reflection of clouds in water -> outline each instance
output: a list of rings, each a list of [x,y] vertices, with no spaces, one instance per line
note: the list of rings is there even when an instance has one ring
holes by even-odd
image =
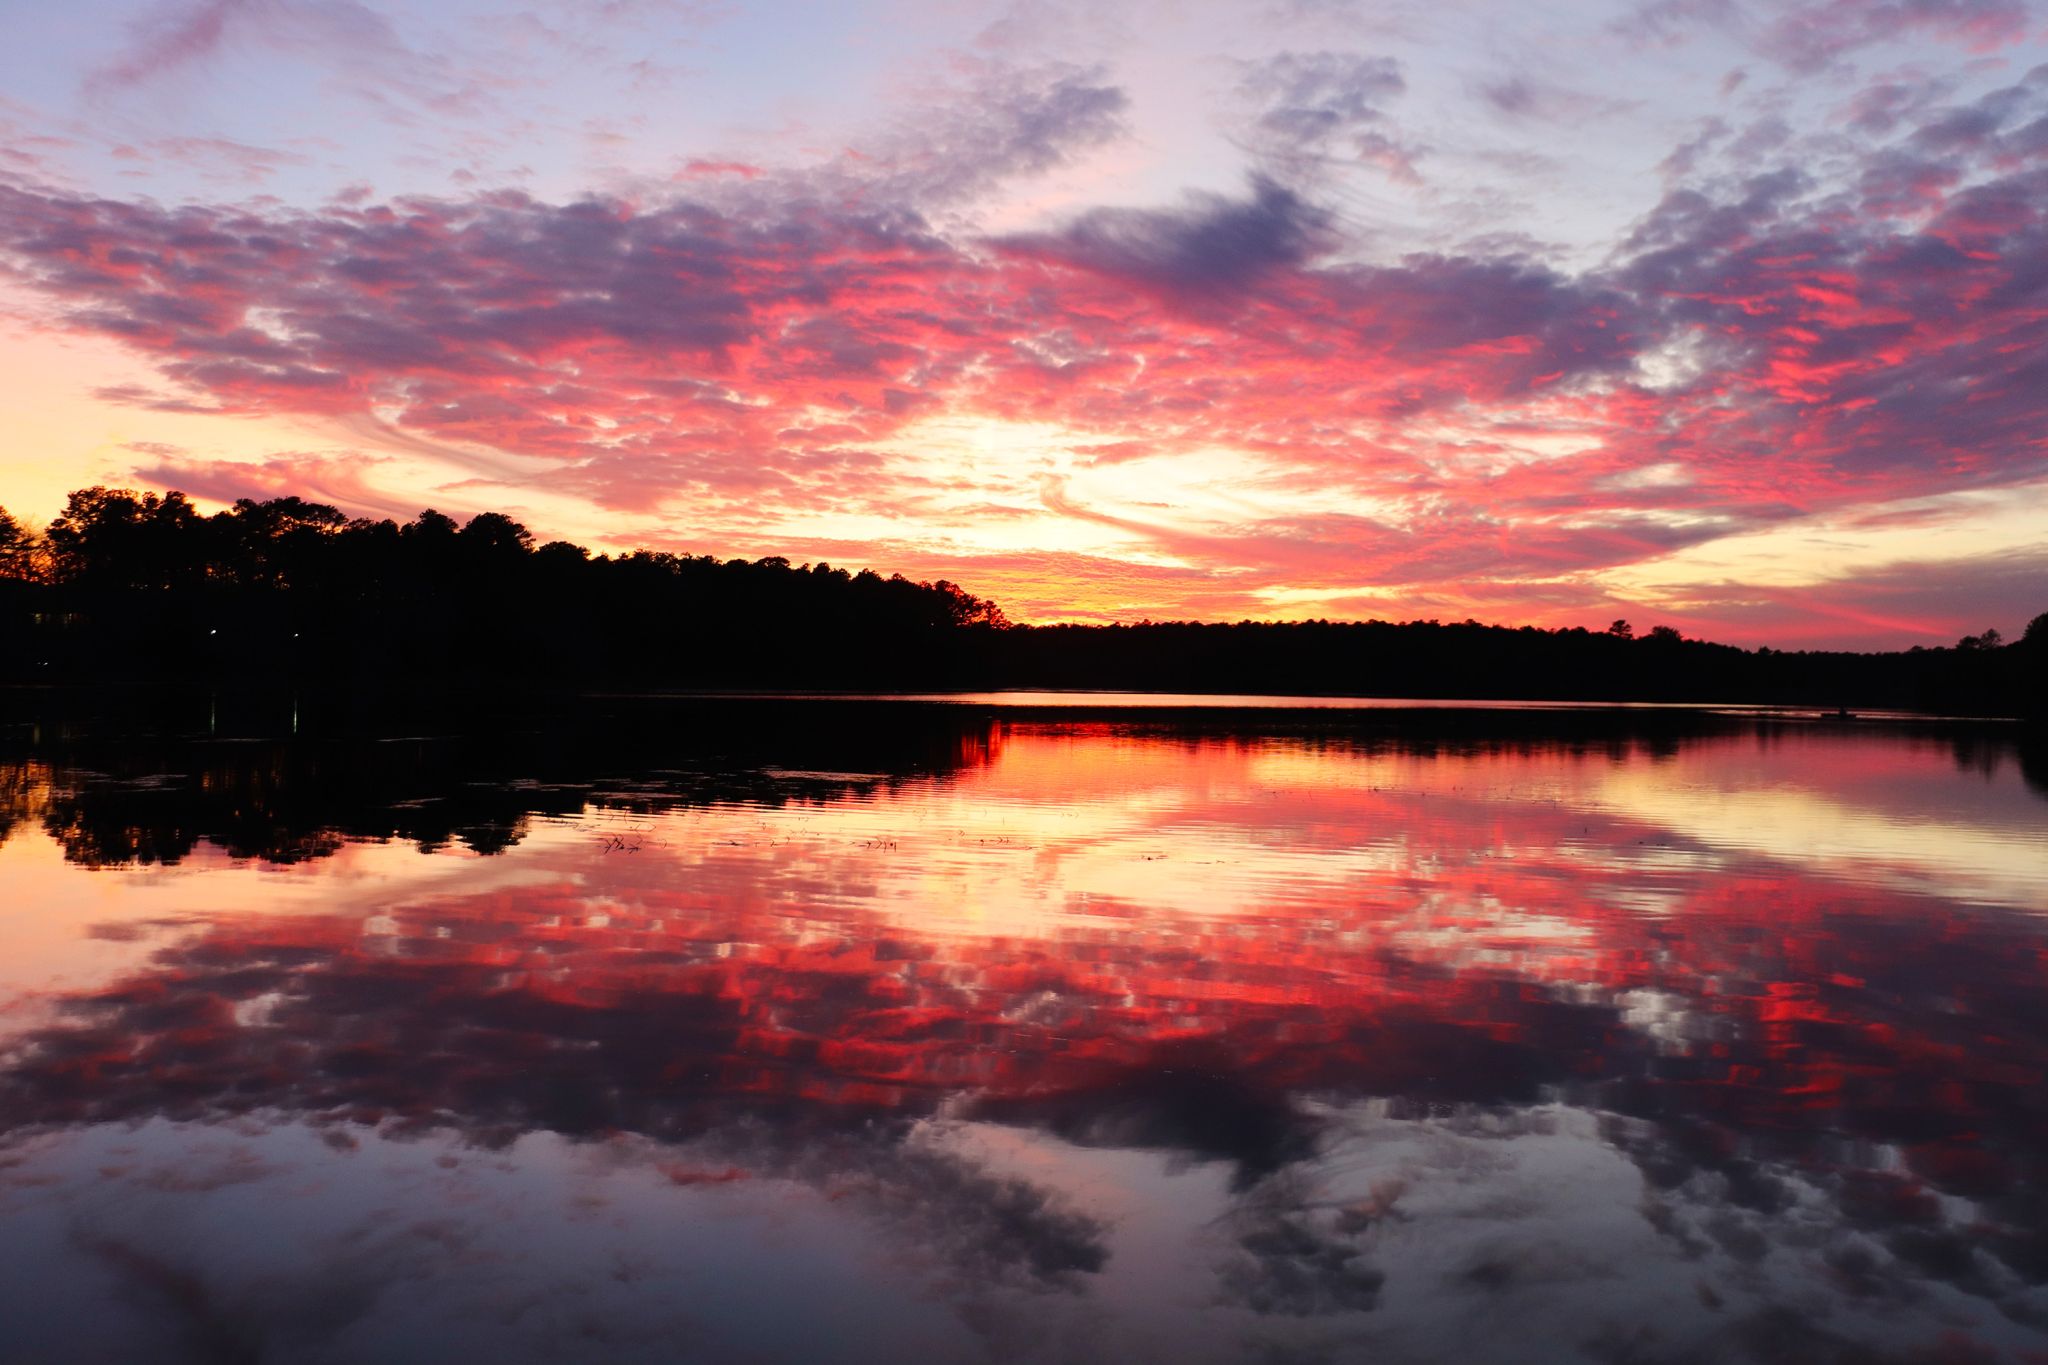
[[[1839,1211],[1801,1171],[1736,1164],[1662,1185],[1610,1119],[1567,1108],[1415,1107],[1377,1101],[1318,1110],[1321,1150],[1233,1190],[1217,1170],[1143,1157],[1152,1174],[1132,1178],[1132,1155],[952,1122],[864,1134],[788,1132],[744,1123],[687,1143],[529,1136],[496,1151],[437,1136],[279,1125],[98,1127],[10,1148],[0,1202],[14,1234],[0,1251],[0,1344],[81,1357],[216,1360],[719,1360],[746,1347],[759,1360],[1120,1361],[1159,1351],[1198,1363],[1263,1357],[1522,1363],[1536,1341],[1595,1360],[1933,1360],[1941,1321],[1948,1343],[2039,1344],[2025,1302],[1988,1303],[1887,1245],[1887,1227],[1923,1225],[1922,1200],[1869,1186]],[[1109,1181],[1154,1189],[1107,1220],[1077,1212]]]
[[[1164,1150],[1183,1160],[1222,1161],[1230,1165],[1235,1189],[1311,1156],[1320,1124],[1283,1090],[1242,1075],[1236,1059],[1219,1046],[1194,1043],[1168,1044],[1153,1048],[1142,1062],[1092,1076],[1090,1083],[969,1099],[961,1110],[971,1116],[1045,1131],[1082,1147]]]
[[[1375,1103],[1327,1114],[1329,1140],[1320,1159],[1276,1173],[1244,1193],[1218,1220],[1220,1297],[1264,1314],[1346,1319],[1333,1329],[1361,1359],[1517,1362],[1534,1358],[1661,1362],[1835,1360],[1879,1362],[1994,1359],[1996,1350],[2040,1350],[2040,1290],[1987,1295],[1983,1268],[1952,1235],[1877,1230],[1895,1215],[1871,1209],[1900,1203],[1896,1190],[1868,1190],[1844,1206],[1797,1168],[1739,1164],[1674,1187],[1637,1171],[1643,1153],[1614,1145],[1614,1120],[1583,1110],[1548,1106],[1518,1110],[1460,1107],[1432,1115],[1404,1115]],[[1926,1213],[1907,1199],[1904,1217],[1921,1220]]]
[[[1677,992],[1647,988],[1617,992],[1613,1001],[1620,1011],[1621,1022],[1655,1040],[1666,1051],[1682,1055],[1701,1043],[1728,1034],[1727,1021],[1697,1008],[1690,997]]]
[[[1833,901],[1781,880],[1768,885],[1777,902],[1734,912],[1744,896],[1644,927],[1604,918],[1573,965],[1607,977],[1530,983],[1447,946],[1447,963],[1269,921],[1263,937],[1198,939],[1159,921],[1055,944],[931,940],[858,922],[790,921],[773,909],[671,907],[673,932],[650,932],[644,891],[612,886],[622,910],[600,926],[554,913],[589,889],[543,881],[394,909],[373,945],[348,918],[235,919],[165,949],[150,969],[68,1004],[64,1023],[23,1036],[1,1082],[18,1125],[221,1115],[264,1110],[456,1127],[493,1142],[539,1127],[572,1135],[624,1130],[684,1140],[745,1120],[853,1129],[882,1117],[931,1113],[949,1093],[965,1093],[964,1112],[1100,1147],[1152,1148],[1230,1164],[1242,1185],[1304,1160],[1320,1137],[1299,1096],[1380,1094],[1428,1102],[1524,1103],[1563,1091],[1678,1132],[1690,1123],[1712,1141],[1771,1140],[1788,1160],[1826,1158],[1832,1141],[1919,1141],[1912,1158],[1944,1189],[1989,1182],[2009,1202],[2037,1184],[2042,1113],[2030,1087],[2048,1025],[2020,926],[1991,915],[1933,917],[1924,905]],[[2040,1218],[2022,1201],[2000,1215],[1995,1231],[2022,1265]],[[1802,964],[1819,953],[1833,970],[1822,977]]]
[[[990,1171],[933,1139],[921,1124],[902,1134],[880,1126],[851,1140],[789,1143],[782,1132],[750,1126],[720,1131],[701,1145],[752,1162],[763,1176],[802,1181],[855,1208],[885,1232],[896,1246],[928,1252],[945,1277],[962,1285],[1076,1291],[1107,1262],[1103,1226],[1040,1184]]]
[[[2012,745],[1963,734],[1951,747],[1908,736],[1878,736],[1863,744],[1845,744],[1824,735],[1797,733],[1748,745],[1730,743],[1692,748],[1680,761],[1687,770],[1673,776],[1630,765],[1610,768],[1580,794],[1580,803],[1655,828],[1702,850],[1746,852],[1844,881],[2019,907],[2039,907],[2048,896],[2048,839],[2044,839],[2039,805],[1999,760],[2018,751]],[[1983,760],[1964,762],[1966,751]]]
[[[223,1361],[888,1360],[1003,1358],[977,1334],[1027,1324],[1103,1265],[1101,1229],[1025,1178],[987,1171],[940,1143],[842,1138],[762,1147],[733,1132],[712,1143],[672,1147],[630,1139],[577,1145],[540,1135],[494,1153],[431,1136],[396,1141],[346,1133],[341,1155],[316,1132],[294,1123],[232,1135],[218,1128],[152,1123],[137,1130],[94,1128],[22,1151],[0,1179],[0,1205],[14,1234],[0,1250],[0,1359]]]
[[[2008,1323],[2048,1330],[2048,1246],[2043,1201],[2036,1184],[1981,1185],[1974,1197],[1939,1190],[1913,1169],[1912,1154],[1893,1149],[1834,1151],[1832,1160],[1774,1160],[1722,1129],[1697,1121],[1672,1123],[1608,1116],[1605,1137],[1641,1168],[1648,1184],[1645,1212],[1659,1231],[1691,1257],[1717,1255],[1734,1265],[1742,1282],[1798,1289],[1814,1300],[1849,1300],[1863,1313],[1880,1315],[1937,1300],[1939,1313],[1961,1319],[1990,1316],[1960,1305],[1977,1299]]]
[[[271,875],[207,861],[133,880],[53,866],[125,907],[174,877],[227,897],[205,913],[106,920],[101,971],[14,1031],[0,1067],[0,1119],[56,1153],[0,1178],[10,1222],[71,1258],[76,1312],[116,1284],[192,1357],[254,1348],[317,1359],[298,1323],[336,1322],[334,1341],[525,1358],[649,1358],[678,1336],[714,1360],[752,1313],[772,1358],[848,1358],[855,1338],[917,1359],[1121,1360],[1164,1341],[1180,1356],[1523,1360],[1533,1339],[1597,1360],[1769,1359],[1772,1338],[1851,1357],[1884,1329],[1911,1343],[1942,1321],[1981,1340],[2038,1346],[2048,1263],[2048,992],[2032,920],[1676,835],[1663,825],[1570,805],[1574,784],[1627,768],[1598,754],[1386,756],[1299,748],[1251,780],[1261,748],[1011,735],[950,781],[912,781],[817,805],[716,804],[633,812],[631,853],[600,844],[608,819],[534,823],[492,857],[430,857],[357,845]],[[279,1122],[241,1158],[89,1159],[123,1124]],[[270,1256],[226,1218],[283,1226],[263,1201],[309,1210],[310,1245]],[[1064,750],[1104,748],[1079,800],[1058,801]],[[1141,743],[1142,791],[1121,792],[1117,743]],[[405,1273],[367,1281],[347,1257],[362,1246]],[[1665,773],[1705,772],[1706,748],[1680,750]],[[831,766],[800,777],[852,781],[867,770]]]
[[[1401,1185],[1398,1181],[1381,1182],[1369,1197],[1333,1207],[1314,1197],[1309,1176],[1293,1167],[1258,1182],[1224,1214],[1222,1222],[1232,1240],[1230,1250],[1217,1269],[1222,1299],[1241,1303],[1259,1313],[1306,1316],[1376,1309],[1387,1274],[1374,1263],[1362,1235],[1383,1219],[1394,1216]]]

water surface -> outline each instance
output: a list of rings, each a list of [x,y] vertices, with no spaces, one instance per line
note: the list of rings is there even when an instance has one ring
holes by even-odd
[[[280,739],[21,728],[0,761],[0,1360],[1395,1360],[2025,1359],[2048,1350],[2048,783],[2009,732],[1705,715],[1073,716],[962,706],[695,701],[592,731]]]

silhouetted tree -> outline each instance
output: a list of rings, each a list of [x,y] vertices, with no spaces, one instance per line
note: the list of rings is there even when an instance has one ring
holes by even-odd
[[[11,589],[0,624],[10,645],[0,667],[19,677],[31,652],[54,663],[52,677],[297,676],[305,677],[598,679],[698,685],[943,685],[987,664],[978,638],[1005,624],[1000,608],[953,585],[792,564],[780,555],[752,561],[649,551],[597,556],[563,540],[535,548],[531,531],[503,513],[483,513],[462,524],[431,508],[409,522],[348,519],[338,508],[297,498],[247,499],[207,518],[183,496],[94,487],[72,494],[49,534],[50,583]],[[25,543],[10,517],[7,546]]]
[[[501,561],[528,553],[533,546],[533,537],[526,527],[505,515],[497,513],[482,513],[465,524],[459,534],[464,547],[479,558],[494,557]]]
[[[54,573],[59,580],[99,589],[133,588],[162,590],[190,585],[204,565],[197,540],[189,534],[201,519],[182,491],[160,495],[97,487],[70,493],[65,510],[50,525],[46,534]]]
[[[291,497],[263,501],[239,499],[231,511],[213,518],[220,531],[223,572],[245,586],[290,587],[318,575],[325,559],[326,543],[348,526],[348,517],[337,508]]]
[[[29,581],[38,577],[38,537],[13,517],[4,507],[0,507],[0,580]]]

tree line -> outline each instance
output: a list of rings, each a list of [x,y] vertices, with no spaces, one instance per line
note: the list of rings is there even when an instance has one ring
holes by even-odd
[[[0,681],[240,680],[367,685],[456,682],[586,686],[935,689],[1024,687],[1471,698],[1792,703],[1831,708],[1891,706],[1974,714],[2040,714],[2048,691],[2048,612],[2010,644],[1992,630],[1941,648],[1886,652],[1742,650],[1657,626],[1639,636],[1625,620],[1601,630],[1495,626],[1463,621],[1012,626],[998,605],[954,585],[769,557],[750,561],[645,551],[607,556],[559,539],[542,544],[515,519],[489,512],[462,523],[431,509],[406,522],[351,518],[335,507],[292,497],[250,500],[206,516],[183,495],[95,487],[71,493],[61,514],[38,534],[0,508]]]
[[[1142,623],[1134,626],[1052,626],[1006,631],[1001,639],[1003,676],[1034,686],[1474,699],[1803,705],[1827,711],[1883,707],[1980,716],[2039,715],[2048,692],[2048,614],[2042,615],[2019,642],[2006,646],[1994,630],[1947,647],[1884,652],[1750,650],[1684,636],[1673,627],[1657,627],[1639,636],[1623,621],[1604,629],[1512,627],[1465,622]]]
[[[183,495],[95,487],[71,493],[62,513],[38,536],[0,510],[0,672],[16,680],[132,680],[275,676],[334,681],[491,680],[762,686],[894,678],[908,658],[943,665],[950,645],[1005,624],[999,608],[943,580],[929,583],[771,557],[750,561],[647,551],[605,556],[560,539],[537,545],[529,529],[501,513],[484,513],[461,523],[431,508],[408,522],[350,518],[334,507],[293,497],[238,501],[228,510],[205,516]]]

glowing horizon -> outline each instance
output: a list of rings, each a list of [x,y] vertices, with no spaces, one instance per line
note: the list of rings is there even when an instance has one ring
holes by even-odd
[[[2048,14],[2021,0],[1599,2],[1539,13],[1487,4],[1280,0],[1261,6],[865,3],[841,7],[495,0],[93,0],[12,20],[0,101],[0,392],[15,440],[0,456],[0,507],[41,522],[78,486],[180,488],[204,507],[292,493],[368,516],[505,511],[548,540],[863,567],[955,581],[1020,620],[1432,618],[1598,627],[1619,616],[1738,644],[1897,648],[2024,626],[2048,592]]]

